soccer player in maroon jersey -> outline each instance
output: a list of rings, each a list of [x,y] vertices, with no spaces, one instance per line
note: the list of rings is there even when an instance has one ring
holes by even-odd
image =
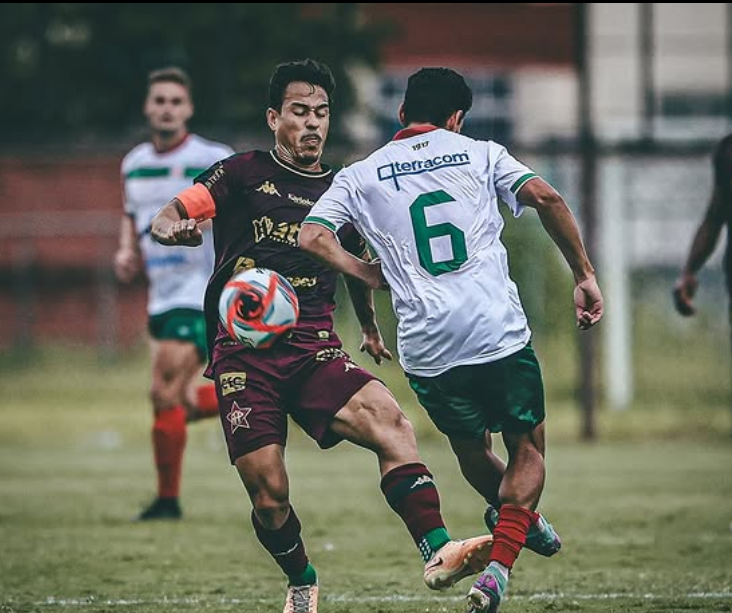
[[[451,541],[441,516],[439,496],[430,472],[419,457],[413,428],[384,384],[352,361],[332,327],[337,274],[298,249],[298,232],[311,206],[332,182],[332,170],[320,160],[329,130],[331,95],[336,85],[328,66],[310,59],[278,65],[270,80],[267,122],[275,137],[274,150],[241,152],[210,167],[157,214],[152,225],[152,238],[165,245],[199,245],[203,238],[198,223],[213,217],[216,266],[208,286],[205,305],[211,359],[207,373],[216,383],[222,423],[232,464],[236,467],[253,504],[252,521],[257,537],[289,579],[284,613],[317,612],[317,577],[301,538],[301,526],[291,502],[284,455],[288,414],[324,449],[344,439],[376,452],[379,464],[382,491],[392,509],[401,517],[425,561],[424,581],[431,589],[441,589],[484,568],[493,539],[488,534],[461,541]],[[230,338],[218,323],[217,302],[224,283],[238,270],[255,266],[273,269],[287,277],[298,293],[300,312],[299,324],[269,349],[248,350]],[[348,289],[363,332],[362,348],[378,362],[391,358],[376,323],[371,291],[359,281],[347,279]],[[367,257],[366,244],[351,225],[338,234],[343,245],[356,256]]]

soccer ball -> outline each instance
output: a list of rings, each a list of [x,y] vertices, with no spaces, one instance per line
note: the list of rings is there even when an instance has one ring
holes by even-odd
[[[273,270],[262,268],[252,268],[237,273],[226,283],[219,299],[219,319],[230,336],[251,349],[262,349],[270,347],[279,336],[296,325],[299,317],[299,302],[295,291],[289,282],[281,275]]]

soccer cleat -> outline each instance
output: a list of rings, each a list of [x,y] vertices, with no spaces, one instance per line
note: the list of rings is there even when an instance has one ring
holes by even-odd
[[[158,497],[143,511],[135,519],[135,521],[162,520],[177,520],[182,518],[182,511],[179,502],[177,498],[162,498]]]
[[[468,594],[468,599],[470,606],[468,613],[495,613],[497,610],[506,589],[507,581],[501,573],[489,566],[478,578],[471,588]]]
[[[317,613],[318,593],[318,585],[305,585],[303,586],[289,586],[283,613]]]
[[[488,564],[492,547],[493,539],[491,535],[484,535],[464,540],[450,541],[437,551],[431,559],[426,563],[424,571],[424,582],[430,589],[439,590],[450,587],[464,578],[482,571]]]
[[[557,553],[561,548],[562,543],[560,538],[549,522],[540,514],[536,523],[531,526],[527,534],[525,548],[545,557],[550,557]],[[498,521],[498,512],[494,507],[489,505],[484,515],[484,521],[489,530],[493,533]]]

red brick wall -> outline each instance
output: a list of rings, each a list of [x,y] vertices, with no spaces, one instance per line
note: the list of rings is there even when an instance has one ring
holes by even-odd
[[[387,67],[410,67],[432,65],[457,67],[492,67],[509,68],[528,65],[571,67],[573,60],[573,3],[424,3],[416,4],[394,3],[363,3],[362,7],[367,19],[378,21],[386,20],[396,28],[396,35],[383,47],[382,58]]]
[[[129,346],[144,337],[146,321],[146,287],[142,279],[128,287],[117,284],[112,273],[112,258],[117,246],[121,204],[119,177],[120,156],[109,155],[84,157],[56,155],[43,157],[0,157],[0,347],[7,347],[28,339],[40,341],[101,342]]]

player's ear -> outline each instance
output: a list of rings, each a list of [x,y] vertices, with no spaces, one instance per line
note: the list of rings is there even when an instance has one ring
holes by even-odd
[[[403,102],[401,102],[398,111],[398,117],[400,124],[400,125],[405,126],[404,106]]]
[[[460,110],[457,110],[449,117],[446,123],[446,128],[454,132],[459,133],[461,132],[463,126],[465,115],[464,111]]]
[[[266,119],[269,127],[273,132],[276,128],[278,114],[276,110],[270,107],[266,112]]]

